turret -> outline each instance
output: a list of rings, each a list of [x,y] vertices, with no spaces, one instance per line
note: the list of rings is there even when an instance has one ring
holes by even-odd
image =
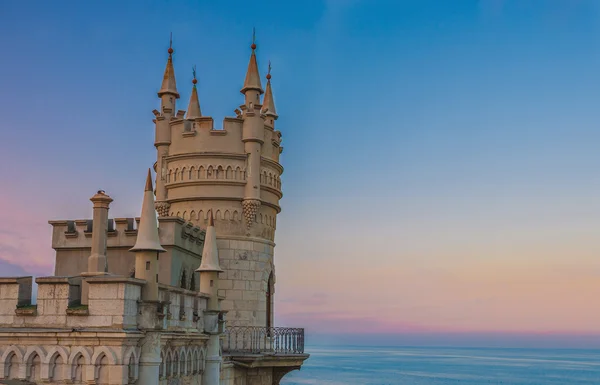
[[[81,275],[91,276],[107,274],[108,270],[107,259],[106,255],[107,245],[108,217],[109,206],[113,199],[100,189],[90,200],[93,202],[92,240],[91,249],[91,253],[88,259],[88,270]]]
[[[196,85],[197,83],[195,66],[193,72],[193,78],[192,82],[193,86],[187,111],[186,115],[186,119],[191,120],[202,117],[201,112],[199,100]]]
[[[157,178],[156,199],[157,197],[156,209],[160,216],[168,216],[169,205],[166,201],[167,197],[167,193],[165,185],[166,181],[166,165],[165,157],[168,156],[169,146],[171,142],[171,133],[170,122],[174,114],[176,106],[176,101],[180,96],[177,90],[172,55],[174,51],[172,47],[172,38],[168,51],[169,55],[162,82],[158,95],[161,100],[161,111],[154,110],[156,130],[155,133],[155,146],[157,150],[157,162],[156,166]]]
[[[207,309],[204,313],[204,332],[210,335],[207,347],[206,367],[202,379],[202,384],[218,385],[220,376],[220,367],[222,359],[220,353],[219,336],[222,330],[221,314],[218,296],[219,278],[218,274],[224,271],[220,268],[216,234],[212,212],[211,210],[205,237],[205,241],[201,265],[196,271],[200,273],[200,291],[209,295]]]
[[[262,146],[264,139],[264,122],[260,115],[260,95],[264,92],[261,85],[255,51],[257,47],[255,40],[255,36],[253,33],[253,42],[251,46],[252,51],[245,78],[244,85],[241,91],[245,96],[245,104],[240,107],[243,112],[243,117],[242,138],[247,156],[247,178],[242,205],[247,227],[251,227],[261,205],[260,194],[260,174]]]
[[[219,256],[218,252],[216,234],[212,210],[209,215],[209,219],[205,237],[205,241],[203,249],[201,265],[196,271],[200,273],[200,291],[209,294],[210,298],[208,302],[207,310],[219,310],[218,299],[217,295],[218,291],[218,273],[223,272],[219,264]]]
[[[262,106],[262,112],[265,116],[266,123],[273,127],[274,127],[274,121],[278,119],[278,117],[275,106],[271,85],[271,64],[269,61],[268,72],[266,76],[267,82],[266,89]]]
[[[135,252],[136,257],[135,264],[135,278],[145,280],[146,284],[142,291],[142,300],[149,301],[158,301],[158,265],[159,253],[167,251],[160,244],[158,229],[158,224],[154,204],[154,197],[150,170],[149,168],[146,182],[139,225],[135,246],[128,251]]]

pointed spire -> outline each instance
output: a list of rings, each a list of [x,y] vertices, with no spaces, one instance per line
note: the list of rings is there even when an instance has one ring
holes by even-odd
[[[265,114],[265,115],[270,116],[277,120],[278,116],[276,110],[272,92],[271,83],[271,63],[269,60],[268,71],[266,76],[267,82],[265,94],[263,101],[262,110]]]
[[[186,119],[195,119],[201,117],[201,112],[197,90],[196,86],[197,82],[196,75],[196,67],[194,66],[192,70],[193,72],[193,81],[192,79],[193,86],[187,111]]]
[[[156,216],[156,212],[154,206],[154,197],[152,185],[152,178],[150,169],[149,168],[146,182],[141,214],[136,243],[134,247],[128,251],[136,252],[137,251],[148,251],[165,252],[160,243],[158,231],[158,224]]]
[[[172,55],[174,51],[172,47],[172,35],[171,33],[170,44],[168,51],[169,55],[163,78],[162,85],[158,95],[160,97],[165,94],[171,94],[178,98],[180,97],[177,91],[174,69],[173,66]]]
[[[244,94],[249,90],[254,90],[259,91],[260,95],[264,93],[264,90],[262,89],[255,52],[256,47],[255,38],[255,29],[253,29],[253,40],[251,47],[252,51],[243,87],[240,92]]]
[[[195,271],[200,272],[223,272],[219,265],[219,258],[217,246],[216,233],[214,225],[213,215],[211,209],[209,218],[209,222],[206,230],[204,248],[203,246],[202,261],[200,267]]]

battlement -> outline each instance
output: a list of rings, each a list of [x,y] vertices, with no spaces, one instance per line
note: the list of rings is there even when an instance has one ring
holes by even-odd
[[[201,117],[193,120],[181,119],[175,119],[170,121],[171,131],[169,150],[170,155],[190,154],[200,152],[216,152],[220,153],[245,155],[246,153],[242,139],[243,127],[243,119],[238,117],[224,117],[222,125],[222,129],[215,129],[214,124],[214,120],[210,117]],[[275,162],[279,162],[279,155],[281,152],[281,133],[274,130],[272,126],[264,123],[264,131],[262,151],[262,156],[267,158]]]
[[[138,317],[141,312],[139,308],[142,287],[147,282],[139,279],[108,275],[93,277],[40,277],[35,280],[38,285],[37,305],[31,303],[32,277],[18,277],[0,278],[0,328],[16,328],[31,327],[51,329],[62,328],[96,328],[133,330],[138,328]],[[157,328],[167,331],[197,331],[203,329],[203,313],[207,306],[208,294],[165,285],[159,285],[159,307],[156,317]],[[81,305],[82,284],[88,284],[88,294],[87,305]]]
[[[186,275],[186,287],[197,286],[198,276],[192,272],[200,265],[204,241],[205,231],[189,222],[177,217],[159,217],[159,236],[161,244],[167,252],[162,254],[159,261],[159,282],[170,286],[181,286],[182,275]],[[48,221],[52,226],[52,246],[56,251],[55,276],[78,276],[83,272],[87,271],[87,259],[90,253],[92,241],[91,232],[93,225],[93,221],[88,219],[82,220],[62,220]],[[132,278],[135,264],[135,254],[128,251],[134,246],[137,236],[137,228],[140,218],[117,218],[108,220],[107,252],[108,268],[109,273]]]

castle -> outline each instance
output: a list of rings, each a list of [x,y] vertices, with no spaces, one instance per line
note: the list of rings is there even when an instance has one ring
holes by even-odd
[[[224,118],[222,129],[215,129],[213,119],[202,114],[194,77],[187,111],[176,110],[177,91],[171,46],[160,91],[160,110],[154,110],[155,144],[157,152],[155,190],[149,169],[140,218],[108,218],[112,197],[100,190],[91,198],[94,217],[90,220],[52,220],[52,246],[56,252],[55,276],[37,278],[37,304],[32,304],[32,277],[0,277],[0,384],[130,384],[277,385],[285,374],[300,367],[306,359],[303,329],[273,327],[273,308],[275,287],[274,238],[281,196],[281,133],[275,129],[277,114],[272,92],[270,71],[263,91],[255,53],[256,44],[252,43],[250,59],[242,89],[245,101],[235,112],[236,116]]]

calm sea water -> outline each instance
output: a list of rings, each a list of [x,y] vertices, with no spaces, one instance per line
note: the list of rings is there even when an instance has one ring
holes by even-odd
[[[307,352],[312,355],[305,363],[301,371],[292,372],[285,376],[282,385],[383,385],[398,384],[421,385],[440,385],[457,384],[472,385],[495,384],[524,385],[564,385],[579,384],[600,385],[600,350],[502,349],[467,348],[428,348],[348,347],[308,347]]]

